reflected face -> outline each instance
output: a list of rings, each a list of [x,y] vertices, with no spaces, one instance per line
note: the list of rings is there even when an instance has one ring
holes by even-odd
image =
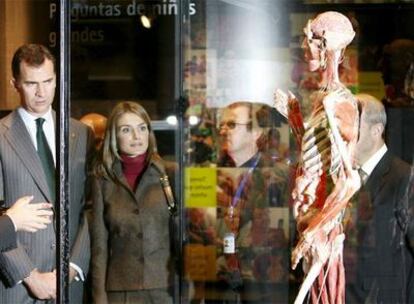
[[[42,65],[36,67],[28,65],[25,61],[20,63],[20,75],[18,79],[13,79],[12,83],[20,96],[21,106],[34,116],[39,117],[45,114],[49,110],[54,99],[56,84],[56,77],[52,60],[46,59]]]
[[[237,106],[239,107],[225,109],[221,118],[220,125],[220,130],[219,130],[222,142],[222,148],[231,156],[240,155],[245,153],[251,151],[252,147],[256,147],[256,139],[254,135],[254,131],[248,129],[248,125],[252,123],[249,114],[249,108],[244,106]]]
[[[116,128],[117,138],[117,145],[120,153],[133,157],[144,154],[148,150],[149,136],[149,129],[147,125],[143,119],[137,115],[133,113],[125,113],[120,116],[117,122]]]

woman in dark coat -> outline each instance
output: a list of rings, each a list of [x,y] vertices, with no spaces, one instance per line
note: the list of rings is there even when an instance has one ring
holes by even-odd
[[[92,293],[94,303],[172,303],[172,299],[168,292],[169,280],[172,274],[170,257],[169,216],[166,200],[160,179],[165,173],[163,162],[156,152],[156,143],[154,134],[151,128],[150,119],[144,108],[136,102],[122,102],[115,107],[109,117],[100,160],[95,167],[92,185],[93,206],[91,221],[92,261]]]

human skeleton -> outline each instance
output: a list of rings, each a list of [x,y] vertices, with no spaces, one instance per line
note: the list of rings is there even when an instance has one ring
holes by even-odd
[[[325,12],[310,20],[304,30],[305,38],[302,46],[305,50],[305,58],[308,62],[310,71],[322,70],[321,90],[311,95],[313,109],[307,123],[303,123],[298,101],[290,91],[287,95],[278,89],[275,94],[275,108],[287,118],[295,134],[298,144],[301,148],[301,155],[294,189],[292,195],[294,201],[293,212],[297,225],[299,240],[292,253],[292,266],[294,269],[302,258],[305,278],[294,303],[302,303],[310,290],[311,303],[345,303],[345,279],[343,261],[343,242],[345,238],[343,231],[342,221],[347,204],[352,196],[360,187],[360,179],[357,171],[352,168],[351,159],[358,136],[359,118],[357,102],[352,94],[339,80],[338,68],[343,56],[345,48],[352,40],[355,34],[348,18],[338,12]],[[333,187],[327,193],[326,188],[328,183]]]

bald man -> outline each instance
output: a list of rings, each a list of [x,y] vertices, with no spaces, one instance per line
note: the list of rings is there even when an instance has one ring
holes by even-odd
[[[356,217],[354,226],[356,230],[356,250],[357,254],[356,277],[354,282],[351,277],[347,280],[351,287],[347,291],[347,303],[410,303],[414,301],[414,292],[412,276],[413,269],[413,249],[410,244],[411,235],[406,230],[412,221],[406,216],[408,209],[404,202],[404,197],[410,176],[410,166],[394,156],[389,152],[383,136],[387,118],[383,104],[371,95],[361,94],[356,96],[362,107],[362,111],[359,138],[355,149],[354,166],[359,169],[362,183],[362,187],[356,200]],[[349,234],[347,239],[353,239]]]
[[[106,117],[100,114],[96,113],[90,113],[81,117],[80,121],[85,124],[91,128],[95,136],[95,146],[97,150],[101,147],[105,134],[107,119]]]

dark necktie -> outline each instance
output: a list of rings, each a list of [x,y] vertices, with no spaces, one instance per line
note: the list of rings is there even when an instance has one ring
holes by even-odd
[[[48,144],[47,140],[43,131],[43,124],[46,120],[42,118],[36,119],[36,123],[37,131],[36,129],[37,151],[41,161],[46,178],[49,188],[52,200],[53,203],[55,199],[55,169],[53,157],[52,153]]]
[[[359,168],[358,171],[361,181],[361,186],[365,185],[366,182],[368,178],[368,174],[361,168]]]

